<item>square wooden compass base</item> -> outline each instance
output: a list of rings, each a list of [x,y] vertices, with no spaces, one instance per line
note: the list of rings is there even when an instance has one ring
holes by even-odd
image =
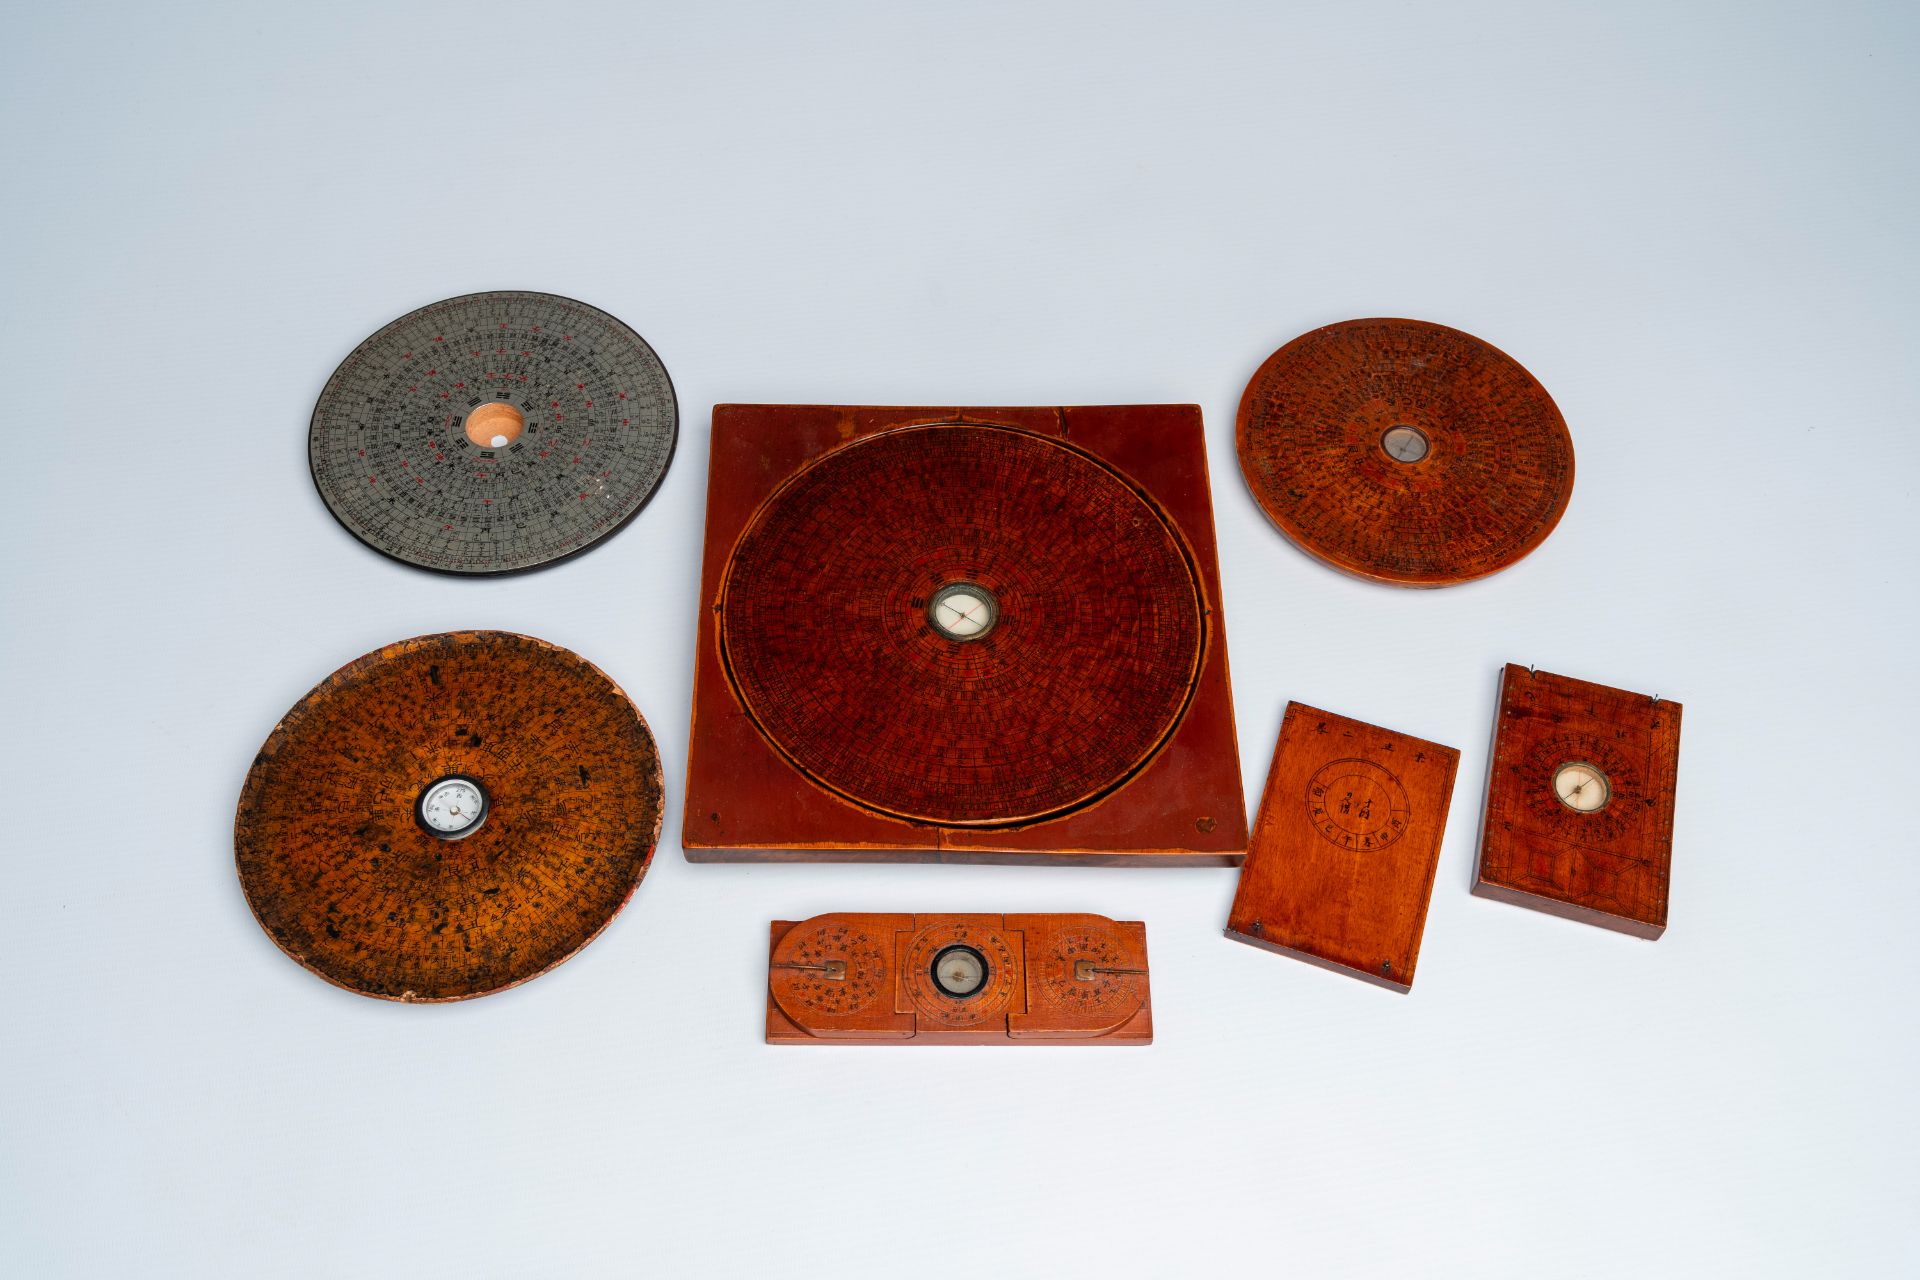
[[[1093,865],[1239,865],[1247,847],[1201,412],[1193,405],[1010,408],[717,405],[714,414],[683,846],[690,861],[964,862]]]

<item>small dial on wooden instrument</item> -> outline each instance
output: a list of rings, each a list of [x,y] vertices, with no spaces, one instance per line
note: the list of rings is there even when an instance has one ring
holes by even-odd
[[[1001,932],[988,926],[962,922],[936,925],[922,930],[908,945],[901,974],[918,1017],[943,1026],[961,1028],[975,1026],[1004,1015],[1019,981],[1019,967],[1013,946]]]
[[[1553,790],[1560,802],[1568,808],[1578,813],[1594,813],[1606,807],[1611,797],[1611,786],[1606,774],[1600,767],[1585,761],[1569,761],[1560,765],[1553,777]]]
[[[851,1016],[878,1003],[889,974],[888,954],[878,938],[867,931],[838,920],[831,920],[812,929],[796,928],[783,937],[774,952],[770,971],[776,998],[781,1002],[828,1016]]]
[[[943,587],[932,596],[927,612],[928,621],[938,633],[950,640],[969,641],[981,638],[991,631],[998,620],[999,608],[996,596],[986,588],[970,582],[956,582]]]
[[[1567,838],[1589,845],[1609,844],[1632,831],[1645,809],[1643,771],[1635,766],[1634,756],[1644,750],[1625,729],[1602,733],[1560,733],[1541,741],[1527,754],[1522,768],[1529,810]]]
[[[1381,437],[1381,447],[1394,461],[1406,464],[1417,463],[1426,457],[1430,449],[1430,441],[1426,434],[1415,427],[1402,424],[1397,424],[1388,428]]]
[[[990,970],[987,960],[980,952],[965,944],[954,944],[937,953],[931,966],[931,973],[936,987],[943,993],[956,999],[965,999],[978,993],[988,981]]]
[[[1078,1008],[1105,1009],[1126,1003],[1137,1004],[1143,999],[1146,977],[1143,966],[1131,960],[1109,937],[1089,932],[1076,932],[1059,937],[1048,954],[1043,978],[1049,993]]]
[[[458,840],[477,830],[486,817],[488,804],[486,790],[477,780],[463,775],[449,775],[430,783],[421,793],[416,808],[416,816],[428,833],[443,839]]]

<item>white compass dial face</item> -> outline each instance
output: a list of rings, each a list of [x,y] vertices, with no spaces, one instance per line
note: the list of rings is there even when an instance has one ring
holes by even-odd
[[[1586,762],[1575,761],[1562,764],[1556,771],[1553,780],[1553,789],[1561,803],[1577,812],[1587,813],[1596,812],[1605,807],[1610,799],[1611,788],[1607,775],[1597,766]]]
[[[936,958],[933,967],[933,976],[940,990],[946,994],[958,998],[964,998],[977,993],[986,982],[986,964],[981,954],[970,947],[955,945],[942,950]]]
[[[477,828],[485,816],[487,804],[485,796],[476,783],[466,778],[450,777],[431,783],[419,802],[419,816],[424,826],[432,833],[450,839],[465,836]]]
[[[934,629],[947,638],[961,641],[977,639],[992,629],[998,618],[998,601],[986,588],[970,583],[953,583],[937,592],[929,605],[928,618]]]
[[[1381,439],[1381,446],[1386,453],[1397,462],[1411,464],[1421,460],[1429,453],[1430,444],[1427,435],[1415,427],[1404,425],[1393,425],[1385,431]]]

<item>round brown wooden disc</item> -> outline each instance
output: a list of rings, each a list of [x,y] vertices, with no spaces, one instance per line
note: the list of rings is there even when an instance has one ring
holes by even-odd
[[[1189,702],[1207,636],[1201,588],[1186,546],[1161,510],[1106,464],[1058,440],[1014,429],[974,424],[940,424],[891,430],[836,449],[788,481],[756,513],[728,563],[722,606],[721,649],[733,687],[764,736],[798,768],[847,799],[895,817],[952,825],[1033,821],[1093,802],[1132,776],[1166,741]]]
[[[277,724],[249,770],[237,812],[235,846],[239,879],[258,922],[284,951],[323,978],[362,994],[407,1001],[446,1001],[488,994],[537,976],[583,948],[621,909],[647,869],[660,831],[664,794],[659,756],[647,724],[621,690],[594,666],[566,649],[513,633],[474,631],[425,636],[390,645],[347,665],[312,690]],[[476,793],[484,798],[480,819],[452,839],[432,826],[473,821],[459,806]],[[448,780],[465,785],[427,814],[421,802]]]
[[[1546,390],[1515,360],[1474,336],[1440,325],[1405,319],[1358,319],[1313,330],[1274,352],[1251,380],[1238,411],[1237,446],[1243,472],[1257,501],[1282,532],[1313,556],[1356,576],[1404,586],[1439,587],[1483,577],[1512,565],[1545,541],[1567,506],[1574,478],[1574,450],[1565,422]]]

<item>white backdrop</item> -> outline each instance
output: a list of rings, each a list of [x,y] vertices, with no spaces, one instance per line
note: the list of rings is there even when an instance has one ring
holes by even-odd
[[[1907,731],[1918,713],[1915,471],[1920,325],[1920,16],[1887,4],[1030,6],[7,6],[0,38],[0,361],[4,361],[4,872],[0,888],[0,1271],[8,1275],[1090,1274],[1891,1274],[1919,1269],[1912,925],[1920,893]],[[1464,754],[1414,993],[1403,997],[1221,939],[1234,871],[687,865],[678,847],[711,404],[753,401],[1016,404],[1199,401],[1207,418],[1242,760],[1252,806],[1289,697],[1457,746]],[[252,921],[232,871],[232,812],[249,759],[279,715],[335,666],[397,637],[466,626],[518,629],[579,650],[630,691],[663,746],[671,805],[656,863],[626,912],[576,960],[519,990],[453,1007],[399,1007],[334,990],[286,959]],[[657,347],[681,394],[682,446],[658,498],[627,531],[577,561],[515,580],[462,581],[410,571],[357,545],[326,513],[306,474],[305,423],[325,378],[357,341],[418,304],[492,287],[552,290],[611,310]],[[1318,567],[1267,526],[1237,474],[1231,422],[1244,383],[1271,349],[1316,324],[1377,313],[1433,319],[1484,336],[1537,374],[1571,423],[1579,477],[1567,517],[1538,554],[1490,581],[1435,593],[1368,586]],[[832,910],[1087,910],[1148,922],[1158,1042],[1148,1050],[801,1050],[761,1044],[767,920]],[[1652,944],[1468,896],[1498,667],[1508,659],[1683,701],[1686,707],[1669,933]]]

